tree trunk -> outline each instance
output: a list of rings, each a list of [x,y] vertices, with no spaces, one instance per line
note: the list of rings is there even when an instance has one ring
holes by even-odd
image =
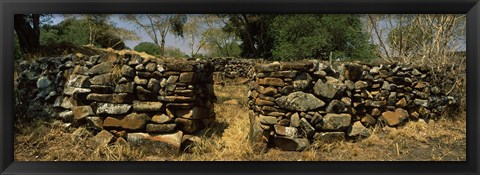
[[[32,26],[27,20],[28,16],[24,14],[15,14],[14,17],[14,28],[18,37],[19,41],[19,43],[22,53],[34,53],[38,51],[40,47],[40,26],[39,28],[40,19],[39,21],[40,15],[38,14],[32,14],[31,19],[32,17]]]
[[[160,49],[160,55],[163,56],[164,56],[165,46],[165,41],[164,37],[162,37]]]

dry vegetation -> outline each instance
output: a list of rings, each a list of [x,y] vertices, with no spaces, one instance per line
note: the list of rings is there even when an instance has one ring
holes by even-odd
[[[247,140],[249,126],[248,114],[249,110],[246,104],[248,89],[246,85],[229,83],[230,85],[214,87],[218,101],[215,107],[217,118],[210,128],[201,131],[198,135],[200,139],[197,143],[187,148],[183,154],[173,157],[167,157],[160,155],[146,155],[139,150],[124,144],[111,144],[107,146],[96,148],[92,146],[92,140],[93,134],[84,128],[66,127],[64,123],[39,120],[29,124],[16,123],[15,138],[15,159],[22,161],[35,161],[39,160],[54,161],[74,161],[78,160],[119,161],[145,160],[150,161],[187,161],[194,160],[209,161],[228,160],[283,161],[309,161],[313,160],[332,161],[379,160],[383,161],[402,160],[412,160],[439,161],[443,160],[454,161],[466,161],[466,126],[465,113],[457,117],[445,117],[438,121],[420,122],[408,122],[405,126],[396,129],[378,125],[372,128],[373,135],[363,140],[354,140],[331,143],[315,143],[302,152],[293,152],[283,151],[273,148],[265,153],[255,153]],[[233,104],[225,102],[233,99],[239,104]]]

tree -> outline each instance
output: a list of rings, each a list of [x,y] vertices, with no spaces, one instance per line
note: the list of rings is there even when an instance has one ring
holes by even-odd
[[[160,55],[164,57],[165,49],[165,39],[168,33],[172,32],[174,35],[183,37],[183,26],[187,20],[187,16],[183,14],[168,15],[164,14],[137,14],[135,15],[131,14],[129,15],[125,15],[124,18],[126,20],[132,22],[137,25],[146,32],[155,44],[158,45],[160,51]]]
[[[233,14],[228,16],[229,20],[223,29],[227,32],[231,32],[236,34],[242,42],[241,41],[240,47],[242,51],[241,54],[242,57],[259,58],[271,58],[272,54],[273,42],[273,38],[270,34],[268,30],[271,22],[273,18],[278,15],[271,15],[249,14]]]
[[[274,39],[274,46],[272,50],[274,59],[287,60],[291,60],[311,58],[327,60],[331,55],[336,59],[368,59],[372,58],[373,46],[369,43],[367,34],[362,31],[362,25],[358,16],[352,15],[308,15],[300,14],[298,15],[280,15],[275,18],[270,26],[270,32]]]
[[[231,31],[226,31],[224,27],[228,22],[228,15],[209,15],[205,20],[206,30],[201,34],[204,38],[205,42],[204,50],[206,51],[207,55],[214,57],[227,56],[231,56],[238,57],[241,52],[240,45],[240,41],[236,35]]]
[[[134,47],[134,50],[140,52],[144,52],[151,55],[158,55],[160,54],[160,50],[158,49],[158,45],[154,44],[156,43],[146,42],[142,42],[140,43]]]
[[[19,45],[21,49],[22,53],[34,53],[38,51],[40,47],[40,14],[15,14],[14,17],[14,28],[17,35],[19,41]]]
[[[167,46],[165,49],[165,55],[166,57],[179,58],[185,58],[189,56],[178,48],[170,46]]]

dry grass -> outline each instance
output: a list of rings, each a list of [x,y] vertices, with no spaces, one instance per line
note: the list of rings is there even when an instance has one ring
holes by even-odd
[[[249,127],[248,114],[249,110],[246,106],[246,95],[249,89],[244,85],[215,86],[215,93],[219,100],[215,107],[217,117],[211,127],[203,130],[198,133],[200,140],[193,145],[185,152],[179,156],[167,157],[160,155],[143,155],[141,151],[128,146],[116,145],[111,145],[94,149],[91,145],[93,134],[81,127],[77,129],[70,127],[72,129],[65,129],[58,124],[51,124],[46,121],[37,121],[27,125],[16,124],[15,141],[15,160],[35,160],[106,160],[119,161],[138,160],[157,161],[161,160],[176,161],[235,161],[239,160],[272,161],[354,161],[358,160],[377,161],[411,160],[438,161],[442,160],[462,161],[466,160],[466,126],[465,113],[458,117],[444,118],[436,122],[432,121],[428,123],[416,122],[409,122],[399,129],[379,126],[372,128],[372,136],[362,140],[345,141],[332,143],[314,143],[308,148],[301,152],[295,152],[283,151],[273,148],[264,153],[255,154],[247,139]],[[221,102],[232,99],[238,100],[239,105],[223,104]]]

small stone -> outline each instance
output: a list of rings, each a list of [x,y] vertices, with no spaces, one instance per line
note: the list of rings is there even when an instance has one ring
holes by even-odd
[[[147,63],[145,67],[146,68],[144,69],[148,71],[151,72],[155,71],[156,67],[156,63]]]
[[[121,71],[122,75],[128,77],[133,78],[135,75],[135,71],[132,67],[125,65],[123,65]]]
[[[103,103],[99,103],[98,102],[96,114],[125,114],[129,112],[132,107],[131,105],[127,104],[121,104]]]
[[[181,73],[179,77],[179,82],[184,83],[190,83],[194,81],[194,75],[196,75],[192,72],[183,72],[185,73]]]
[[[93,139],[95,142],[95,147],[102,147],[106,146],[111,142],[113,141],[114,137],[110,132],[103,130],[97,134]]]
[[[87,122],[87,126],[92,129],[95,130],[102,130],[103,128],[103,119],[102,121],[100,117],[86,117]]]
[[[397,102],[396,105],[397,106],[401,108],[405,108],[407,106],[407,102],[405,98],[403,98]]]
[[[293,127],[299,127],[300,125],[300,117],[298,113],[295,113],[291,116],[290,121],[290,126]]]
[[[89,106],[75,106],[72,108],[74,119],[75,121],[79,122],[83,120],[85,120],[86,117],[90,116],[94,116],[95,114],[93,112],[92,108]]]
[[[142,79],[137,76],[135,76],[134,79],[135,84],[142,85],[147,85],[148,81],[147,79]]]
[[[133,93],[134,87],[134,82],[130,82],[123,84],[119,84],[115,86],[115,88],[114,92],[119,93]]]
[[[111,73],[113,68],[114,67],[112,62],[104,62],[99,64],[98,64],[89,69],[89,74],[92,75],[97,75],[102,74]]]
[[[287,96],[283,96],[276,99],[275,101],[280,107],[288,110],[297,111],[307,111],[311,110],[316,109],[325,105],[325,103],[321,100],[315,97],[314,95],[302,92],[296,92],[292,93]]]
[[[308,138],[312,138],[315,132],[315,128],[312,126],[310,124],[305,118],[301,118],[300,122],[300,126],[301,130],[305,135]]]
[[[313,137],[314,140],[317,141],[324,143],[331,143],[333,142],[345,140],[345,133],[343,132],[316,132]]]
[[[293,127],[287,127],[279,125],[274,125],[274,129],[276,134],[283,136],[292,137],[299,137],[301,136],[298,132],[297,128]]]
[[[370,135],[370,133],[368,129],[364,127],[360,121],[356,121],[358,122],[354,122],[354,124],[350,127],[349,128],[347,132],[349,137],[369,137]]]
[[[415,99],[414,102],[415,105],[423,106],[424,107],[428,107],[428,100],[419,99]]]
[[[366,114],[365,116],[361,118],[361,122],[365,124],[365,126],[371,126],[376,124],[376,119],[374,118],[370,115]]]
[[[176,83],[179,78],[179,76],[170,76],[166,81],[167,84],[172,84]]]
[[[155,123],[159,123],[160,124],[169,122],[173,121],[173,117],[170,117],[164,114],[159,114],[161,115],[155,115],[153,116],[151,121]]]
[[[277,122],[277,118],[273,116],[265,116],[260,114],[259,117],[259,119],[260,123],[272,125],[276,123]]]
[[[368,83],[364,81],[358,81],[356,82],[355,83],[355,88],[356,90],[360,90],[365,89],[368,85]]]

